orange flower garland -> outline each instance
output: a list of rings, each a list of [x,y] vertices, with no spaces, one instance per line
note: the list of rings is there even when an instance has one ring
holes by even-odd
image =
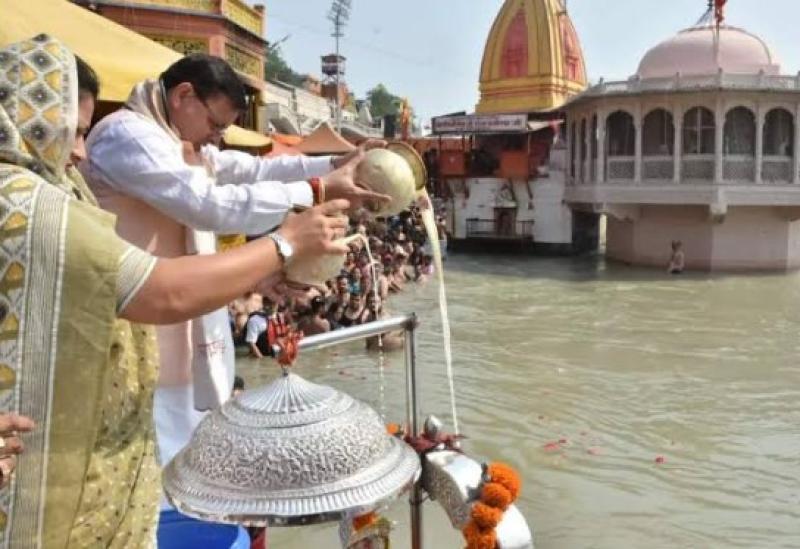
[[[480,501],[475,503],[471,512],[472,522],[482,530],[495,529],[503,517],[503,510],[490,506]]]
[[[358,531],[377,522],[378,518],[377,514],[373,512],[358,516],[353,519],[353,526],[354,530]]]
[[[488,466],[488,475],[492,480],[492,482],[500,484],[509,491],[512,501],[517,499],[521,487],[521,483],[518,475],[515,470],[508,465],[503,463],[493,463]]]
[[[487,480],[483,485],[480,494],[480,500],[473,505],[471,512],[471,519],[462,531],[467,543],[466,549],[496,549],[497,541],[496,528],[502,519],[504,512],[520,493],[521,481],[517,472],[507,464],[499,463],[492,463],[485,468]]]
[[[505,511],[512,502],[513,500],[509,491],[498,483],[490,482],[483,486],[481,493],[481,501],[490,506],[498,508]]]
[[[463,529],[463,534],[467,543],[467,549],[496,549],[497,539],[495,529],[482,530],[472,521]]]

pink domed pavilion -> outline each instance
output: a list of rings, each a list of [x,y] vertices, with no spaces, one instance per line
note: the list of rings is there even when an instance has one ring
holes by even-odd
[[[566,201],[574,211],[594,212],[606,215],[606,256],[633,264],[667,267],[674,239],[683,242],[687,268],[707,270],[786,270],[800,267],[800,76],[782,74],[779,59],[764,39],[738,27],[723,25],[718,29],[711,21],[682,31],[645,52],[635,75],[623,82],[600,82],[566,104],[568,144]]]

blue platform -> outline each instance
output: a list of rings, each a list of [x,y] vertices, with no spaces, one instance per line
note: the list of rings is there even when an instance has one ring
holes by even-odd
[[[161,511],[157,533],[158,549],[250,549],[250,539],[245,529],[239,526],[219,524],[200,521],[181,514],[175,510]]]

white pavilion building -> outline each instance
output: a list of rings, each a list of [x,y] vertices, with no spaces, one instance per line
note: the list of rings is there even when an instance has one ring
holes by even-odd
[[[566,104],[568,148],[565,201],[573,210],[606,214],[607,222],[607,257],[635,264],[667,267],[673,239],[682,241],[688,269],[725,270],[782,270],[800,268],[800,75],[782,75],[779,60],[764,40],[744,30],[730,26],[717,27],[704,24],[683,31],[646,52],[635,75],[625,82],[601,82]]]

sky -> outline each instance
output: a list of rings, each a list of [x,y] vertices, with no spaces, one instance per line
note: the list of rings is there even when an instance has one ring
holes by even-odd
[[[472,112],[478,99],[478,75],[486,38],[504,0],[352,0],[352,13],[340,46],[341,54],[347,57],[346,82],[359,99],[380,82],[396,95],[408,97],[423,122],[427,124],[430,117],[458,111]],[[648,49],[696,22],[705,10],[708,0],[568,0],[568,8],[581,40],[590,81],[626,79],[636,71],[640,59]],[[247,0],[266,5],[266,38],[271,44],[288,36],[280,46],[283,56],[295,71],[320,75],[320,56],[335,51],[330,25],[326,17],[332,0]],[[800,0],[728,0],[727,23],[746,29],[764,38],[781,61],[784,74],[796,74],[800,68]]]

